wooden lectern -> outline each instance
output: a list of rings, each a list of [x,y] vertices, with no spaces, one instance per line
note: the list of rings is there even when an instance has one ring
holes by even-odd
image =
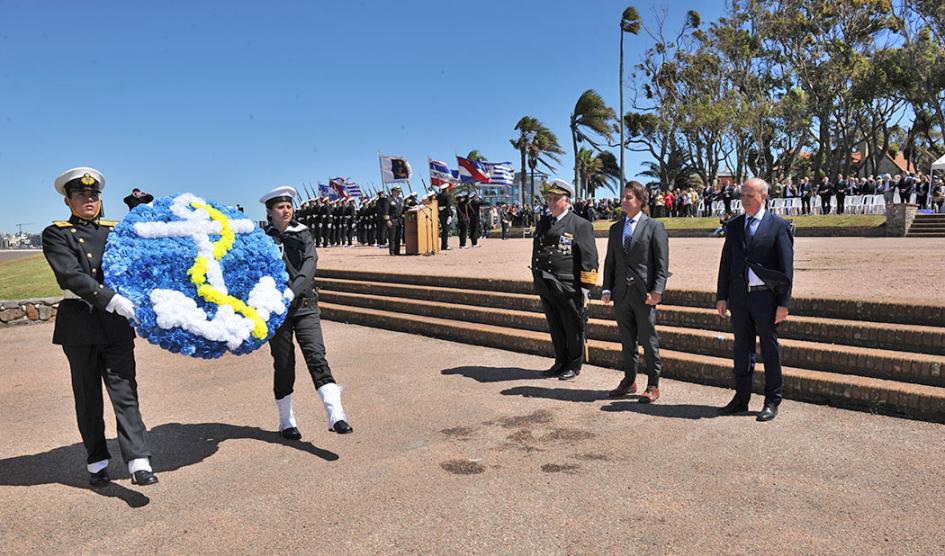
[[[428,203],[424,203],[410,209],[406,213],[405,223],[406,245],[405,253],[409,255],[431,255],[439,252],[438,219],[438,204],[435,199],[431,199]]]

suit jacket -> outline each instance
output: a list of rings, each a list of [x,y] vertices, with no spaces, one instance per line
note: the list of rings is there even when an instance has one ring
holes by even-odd
[[[662,294],[665,290],[668,274],[669,251],[668,244],[668,235],[662,222],[641,214],[633,233],[629,252],[625,252],[623,245],[623,232],[626,221],[626,215],[610,227],[604,266],[603,289],[611,291],[613,300],[618,303],[627,295],[637,296],[642,300],[652,291]],[[633,277],[633,289],[628,291],[628,275]]]
[[[745,231],[746,219],[744,214],[735,217],[726,225],[726,235],[720,262],[718,278],[716,300],[728,300],[729,305],[742,304],[747,301],[748,277],[749,266],[770,290],[774,291],[778,306],[790,307],[793,278],[793,236],[790,225],[787,221],[767,210],[752,239],[748,241]]]
[[[60,304],[56,316],[53,343],[63,345],[90,345],[129,340],[135,337],[134,331],[124,317],[104,310],[116,293],[104,284],[102,263],[107,237],[116,222],[103,220],[87,221],[72,215],[68,221],[56,221],[44,230],[42,236],[43,251],[60,287],[64,290],[65,298]]]
[[[539,293],[549,291],[549,285],[558,293],[566,295],[577,295],[583,288],[592,289],[597,283],[598,257],[592,224],[571,210],[557,222],[551,215],[544,216],[537,226],[533,241],[532,264],[534,284]]]

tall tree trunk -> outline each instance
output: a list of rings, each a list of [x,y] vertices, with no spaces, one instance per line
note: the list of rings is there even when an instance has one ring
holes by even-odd
[[[574,159],[574,180],[575,198],[580,198],[580,180],[578,170],[578,157],[576,124],[572,118],[571,126],[572,138],[572,143]]]
[[[830,149],[830,137],[829,122],[827,118],[822,116],[818,116],[819,126],[818,149],[815,157],[813,166],[814,178],[814,183],[819,185],[824,174],[824,161]]]
[[[620,147],[620,188],[622,189],[625,182],[625,161],[624,144],[625,140],[624,127],[624,89],[623,85],[624,65],[624,31],[621,25],[620,32],[620,45],[619,68],[619,104],[620,104],[618,116],[619,120],[619,131],[620,135],[619,139]],[[945,127],[942,131],[945,132]]]
[[[525,178],[526,180],[526,141],[524,141],[524,137],[522,137],[522,142],[520,150],[521,154],[521,172],[520,176],[521,198],[521,203],[524,207],[526,195]]]

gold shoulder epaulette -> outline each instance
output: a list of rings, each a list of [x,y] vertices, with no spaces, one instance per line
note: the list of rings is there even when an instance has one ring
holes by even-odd
[[[120,222],[112,220],[101,219],[97,221],[99,225],[111,227],[115,227]]]
[[[52,224],[60,228],[63,228],[72,226],[72,224],[68,221],[58,220],[54,220]]]

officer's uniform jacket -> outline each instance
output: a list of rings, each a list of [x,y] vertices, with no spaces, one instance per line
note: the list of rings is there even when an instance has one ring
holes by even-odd
[[[104,285],[102,263],[107,237],[117,222],[106,220],[88,221],[73,215],[66,221],[55,221],[42,232],[42,245],[44,254],[55,275],[58,284],[64,291],[64,298],[58,307],[52,343],[63,345],[88,345],[130,340],[135,337],[134,331],[125,317],[104,310],[116,292]]]
[[[537,227],[533,241],[532,262],[534,284],[539,293],[545,292],[561,295],[579,295],[582,288],[591,289],[596,285],[598,274],[598,255],[591,223],[575,214],[573,210],[569,210],[559,221],[550,215],[543,216]]]
[[[317,296],[314,284],[318,256],[313,235],[308,228],[293,220],[282,234],[273,225],[266,225],[265,231],[273,240],[280,249],[289,277],[288,286],[295,296],[290,307],[290,315],[314,311],[316,307]]]

